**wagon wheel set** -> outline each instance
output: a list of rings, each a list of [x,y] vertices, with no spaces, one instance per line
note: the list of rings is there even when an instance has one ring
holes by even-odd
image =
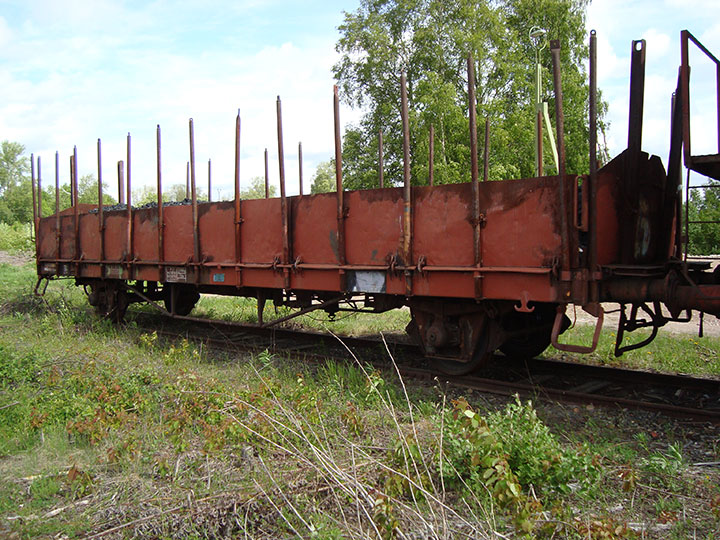
[[[422,349],[425,355],[438,370],[449,375],[463,375],[474,371],[488,362],[497,349],[506,356],[525,359],[539,355],[550,345],[552,325],[556,314],[556,304],[539,303],[532,307],[532,312],[518,312],[513,302],[468,302],[441,299],[423,300],[410,299],[411,320],[405,330]],[[134,302],[161,301],[168,315],[181,317],[189,315],[200,298],[198,288],[188,284],[163,284],[138,282],[131,286],[123,280],[108,279],[102,280],[92,279],[85,285],[88,300],[98,315],[117,323],[122,321],[129,305]],[[324,308],[330,312],[337,310],[338,303]],[[569,320],[565,316],[563,330],[569,326]]]

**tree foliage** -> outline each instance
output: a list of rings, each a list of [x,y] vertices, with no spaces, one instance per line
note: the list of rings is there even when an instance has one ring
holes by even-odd
[[[336,190],[335,163],[334,159],[333,159],[319,163],[316,169],[311,186],[311,194],[331,192]]]
[[[707,183],[716,187],[703,190],[693,189],[690,193],[690,198],[688,206],[688,217],[690,221],[703,221],[716,223],[698,223],[690,225],[688,251],[694,255],[715,255],[720,254],[720,221],[720,182],[707,178]]]
[[[531,28],[537,26],[547,31],[547,36],[561,41],[561,54],[568,172],[581,173],[587,171],[588,153],[587,84],[583,61],[588,57],[585,23],[586,0],[454,0],[361,0],[359,9],[345,15],[336,49],[342,56],[334,68],[344,99],[365,112],[359,124],[346,129],[343,150],[344,177],[349,188],[377,187],[377,169],[378,133],[383,131],[385,175],[389,182],[399,183],[402,177],[402,139],[400,109],[400,73],[407,73],[413,184],[427,183],[430,125],[434,126],[434,176],[437,183],[467,182],[470,177],[470,158],[468,117],[467,57],[472,56],[475,64],[478,129],[482,134],[483,118],[490,121],[490,179],[501,179],[534,176],[534,81],[535,47],[528,35]],[[544,47],[540,59],[543,69],[544,98],[554,112],[550,48]],[[601,119],[607,107],[600,99],[599,111]]]
[[[242,189],[240,195],[242,199],[258,199],[265,198],[265,179],[261,176],[256,176],[251,179],[251,183],[249,187]],[[275,197],[277,192],[277,187],[271,184],[269,186],[269,197]]]
[[[17,222],[26,223],[32,221],[32,193],[29,179],[30,161],[28,157],[24,156],[25,148],[22,144],[5,140],[0,145],[0,221],[11,224]]]

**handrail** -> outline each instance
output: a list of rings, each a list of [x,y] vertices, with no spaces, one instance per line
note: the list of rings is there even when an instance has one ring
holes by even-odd
[[[718,151],[720,154],[720,61],[696,38],[687,29],[681,32],[681,64],[680,73],[681,79],[683,140],[684,156],[686,167],[691,168],[693,159],[692,161],[690,134],[690,107],[689,84],[690,71],[688,42],[691,41],[710,59],[716,64],[716,94],[718,141]]]

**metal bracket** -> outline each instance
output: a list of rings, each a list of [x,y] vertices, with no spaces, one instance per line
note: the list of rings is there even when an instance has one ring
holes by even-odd
[[[44,296],[50,280],[47,278],[40,276],[37,281],[33,293],[34,295],[40,297]],[[44,279],[45,283],[43,288],[41,289],[41,284]]]
[[[556,316],[553,325],[551,336],[551,344],[560,351],[586,354],[594,352],[596,350],[604,319],[604,310],[600,306],[598,316],[591,346],[586,346],[567,344],[562,344],[558,342],[558,338],[560,331],[567,304],[558,306]]]
[[[530,300],[528,291],[522,291],[520,300],[519,298],[520,305],[514,305],[515,311],[525,313],[530,313],[535,310],[535,306],[531,307],[528,306],[528,303]]]

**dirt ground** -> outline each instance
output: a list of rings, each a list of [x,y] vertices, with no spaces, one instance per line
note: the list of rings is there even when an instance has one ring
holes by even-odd
[[[27,255],[13,255],[6,252],[0,250],[0,264],[8,264],[12,266],[22,266],[26,264],[32,260],[32,257]]]

